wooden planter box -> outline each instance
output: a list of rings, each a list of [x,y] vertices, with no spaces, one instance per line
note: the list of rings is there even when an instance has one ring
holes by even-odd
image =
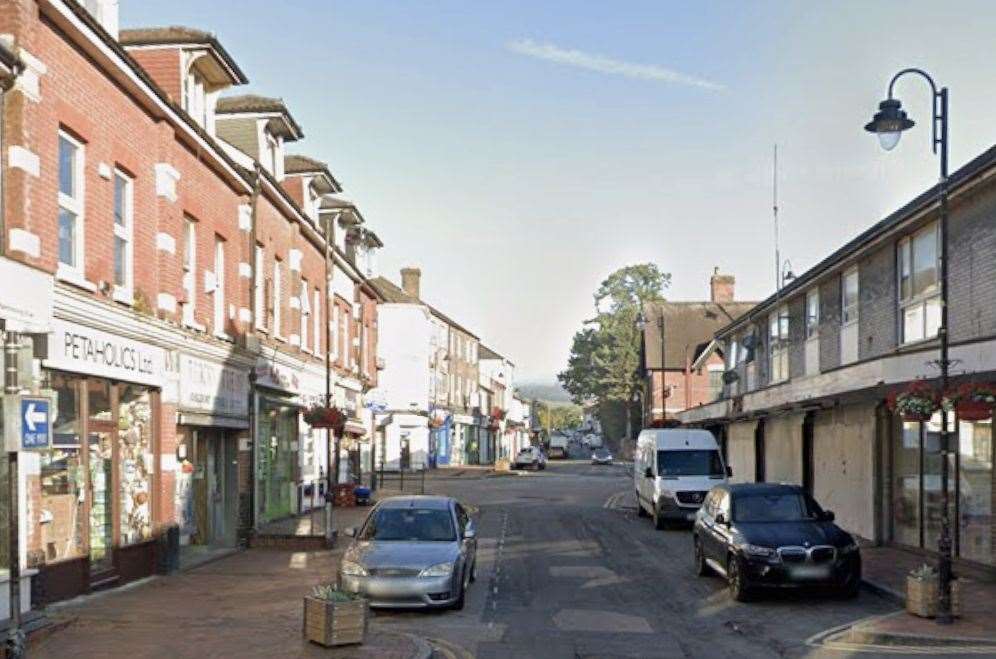
[[[359,599],[349,602],[331,602],[307,596],[304,600],[304,634],[307,640],[327,647],[352,644],[360,644],[364,643],[368,622],[368,605],[365,600]]]
[[[936,617],[938,606],[938,591],[939,585],[937,579],[930,579],[926,580],[907,577],[907,587],[906,608],[908,612],[919,617],[930,618]],[[961,609],[960,580],[954,579],[951,583],[951,607],[953,617],[960,617]]]

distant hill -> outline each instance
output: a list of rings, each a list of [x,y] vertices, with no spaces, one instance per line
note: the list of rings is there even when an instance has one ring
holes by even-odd
[[[559,383],[544,381],[528,381],[519,383],[518,382],[516,387],[521,397],[528,399],[537,399],[553,403],[561,403],[568,404],[572,402],[569,393],[561,387]]]

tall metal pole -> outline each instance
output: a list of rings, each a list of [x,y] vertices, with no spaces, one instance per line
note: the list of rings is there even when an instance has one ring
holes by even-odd
[[[24,636],[21,629],[20,558],[19,522],[18,451],[10,451],[8,455],[8,546],[10,623],[5,643],[5,656],[9,659],[20,659],[24,652]],[[19,392],[18,372],[19,335],[13,332],[4,332],[5,367],[4,380],[4,391],[7,396],[14,396]],[[6,428],[4,433],[13,433],[16,429]]]
[[[661,343],[661,375],[662,407],[662,421],[667,419],[666,410],[667,389],[666,378],[665,339],[664,328],[665,330],[664,314],[664,308],[661,304],[661,315],[658,319],[658,324]]]
[[[325,271],[325,406],[330,407],[332,395],[331,374],[332,370],[331,363],[331,280],[332,276],[331,259],[331,247],[333,240],[334,225],[340,214],[338,211],[334,217],[326,216],[324,261]],[[338,459],[333,460],[333,444],[332,429],[328,427],[326,431],[327,453],[327,466],[325,530],[326,539],[330,540],[334,538],[334,487],[338,479]],[[333,477],[333,461],[337,468]]]
[[[948,309],[949,293],[948,270],[948,210],[947,206],[948,168],[947,113],[948,97],[947,88],[942,88],[934,97],[935,130],[937,125],[938,103],[940,116],[940,179],[939,184],[940,238],[941,315],[939,328],[941,384],[942,392],[947,392],[949,384],[949,338]],[[942,410],[941,435],[942,470],[941,475],[942,500],[943,504],[941,536],[938,545],[939,554],[938,577],[940,583],[937,622],[941,624],[952,623],[951,597],[952,545],[950,523],[949,469],[950,441],[947,410]]]
[[[778,158],[778,154],[777,143],[773,148],[773,213],[774,231],[775,255],[776,293],[782,288],[781,267],[779,236],[778,203],[777,188],[778,180],[777,176]]]

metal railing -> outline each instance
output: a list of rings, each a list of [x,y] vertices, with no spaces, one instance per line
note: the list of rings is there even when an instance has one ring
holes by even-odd
[[[377,475],[378,490],[396,490],[402,493],[409,492],[416,494],[425,494],[425,469],[416,469],[404,468],[393,470],[386,470],[382,462]]]

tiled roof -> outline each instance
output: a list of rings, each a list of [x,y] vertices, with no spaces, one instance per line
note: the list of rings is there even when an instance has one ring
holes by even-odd
[[[424,305],[429,309],[431,313],[446,323],[475,338],[479,338],[477,335],[459,324],[425,301],[410,295],[397,285],[382,276],[378,276],[369,280],[370,283],[379,294],[383,297],[386,302],[393,303],[416,304]]]
[[[284,170],[285,174],[304,174],[317,173],[324,174],[329,180],[333,189],[332,192],[338,192],[342,190],[341,185],[331,172],[326,163],[310,157],[299,154],[293,154],[284,156]]]
[[[303,130],[290,113],[282,99],[253,94],[243,94],[241,95],[223,96],[218,99],[216,107],[216,114],[266,113],[281,113],[299,136],[303,136]]]
[[[702,343],[711,340],[715,333],[754,307],[756,302],[731,302],[717,303],[704,301],[680,302],[664,302],[646,303],[644,310],[646,321],[644,333],[645,367],[649,369],[661,369],[661,341],[658,321],[663,313],[665,349],[666,369],[685,369],[686,359],[690,363],[700,351],[699,347]]]
[[[212,47],[230,70],[239,84],[246,84],[248,79],[229,54],[220,43],[215,35],[203,30],[181,26],[165,26],[163,27],[152,27],[123,29],[119,31],[118,39],[119,43],[125,46],[181,44],[207,44]]]

